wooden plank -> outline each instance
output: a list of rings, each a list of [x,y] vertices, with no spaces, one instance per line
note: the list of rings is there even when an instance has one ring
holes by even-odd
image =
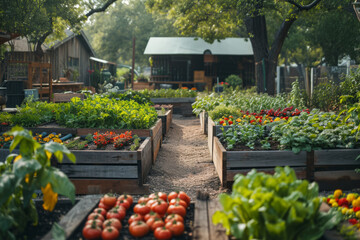
[[[229,169],[235,168],[258,167],[264,167],[287,166],[306,166],[306,152],[303,151],[298,154],[294,154],[292,151],[273,150],[269,151],[226,151],[227,157],[227,163],[226,167]]]
[[[208,134],[208,130],[207,132],[208,128],[207,129],[208,121],[208,112],[205,112],[204,117],[204,132],[206,136]]]
[[[145,183],[147,179],[147,177],[151,169],[152,165],[152,160],[151,149],[152,151],[151,143],[151,139],[149,138],[147,138],[142,145],[142,147],[143,148],[139,149],[138,154],[139,163],[140,163],[139,169],[141,172],[137,174],[142,177],[140,178],[139,179],[139,185],[141,185]]]
[[[105,150],[71,150],[71,151],[76,157],[76,164],[98,164],[102,165],[111,164],[137,164],[137,153],[136,151],[114,150],[109,151]],[[63,164],[71,164],[72,162],[65,156],[63,160]]]
[[[213,159],[212,159],[215,166],[216,172],[217,172],[222,186],[225,187],[227,183],[226,179],[227,171],[225,167],[226,165],[226,151],[222,145],[217,137],[214,137],[213,155]]]
[[[227,170],[227,179],[225,179],[229,182],[233,182],[234,180],[234,176],[237,174],[246,174],[252,170],[253,169],[239,169],[235,170]],[[306,168],[304,167],[293,167],[293,168],[295,171],[296,176],[300,179],[306,179]],[[268,173],[270,174],[274,174],[274,168],[260,168],[255,170],[262,172]]]
[[[212,161],[213,158],[213,148],[214,132],[214,123],[210,117],[208,117],[208,146],[211,158]]]
[[[315,167],[318,166],[334,166],[343,165],[341,166],[348,165],[360,165],[360,161],[355,161],[355,160],[360,154],[360,149],[335,149],[331,150],[318,150],[314,151],[314,161]]]
[[[160,150],[162,139],[162,129],[161,125],[162,125],[161,121],[158,121],[159,128],[156,129],[154,129],[158,131],[153,131],[152,142],[152,147],[153,159],[153,163],[155,163],[157,156]]]
[[[87,217],[96,207],[101,197],[101,195],[88,195],[90,196],[86,196],[79,201],[65,216],[60,219],[59,225],[64,229],[66,236],[66,238],[69,238]],[[50,230],[42,239],[43,240],[49,240],[53,239],[52,235]]]
[[[332,171],[315,171],[314,175],[315,177],[315,181],[325,180],[329,181],[346,180],[352,181],[356,181],[360,180],[360,174],[357,174],[354,169],[350,170]]]
[[[172,123],[172,110],[173,109],[169,110],[168,111],[166,114],[166,126],[165,131],[166,129],[165,135],[168,134],[169,130],[170,132],[170,127]]]
[[[215,212],[222,209],[220,202],[217,200],[209,200],[208,203],[207,208],[208,206],[208,212],[209,232],[209,236],[210,236],[209,240],[227,240],[229,239],[227,235],[226,236],[226,231],[221,224],[214,225],[212,222],[212,217]]]
[[[130,166],[124,165],[105,165],[107,166],[99,165],[60,165],[59,168],[62,171],[70,178],[88,178],[119,179],[123,178],[128,179],[134,179],[138,178],[137,165],[128,165]]]
[[[310,152],[306,152],[306,179],[309,181],[313,181],[314,179],[314,152],[313,150]]]
[[[76,194],[104,194],[110,192],[134,194],[148,194],[150,193],[148,185],[139,186],[137,178],[133,180],[127,179],[70,179],[76,188]]]
[[[166,124],[167,116],[165,115],[158,115],[158,118],[161,119],[162,123],[162,131],[163,137],[165,136],[166,132]]]
[[[75,136],[77,132],[78,131],[74,128],[69,128],[61,127],[55,124],[51,123],[47,123],[47,124],[36,126],[38,127],[34,127],[26,128],[26,129],[30,130],[33,134],[38,133],[46,132],[50,134],[50,133],[55,132],[55,133],[64,135],[71,134]],[[8,131],[10,131],[12,127],[8,127],[6,126],[2,128],[2,130],[3,132]]]
[[[207,201],[203,201],[197,199],[195,204],[194,217],[194,218],[193,239],[197,240],[198,239],[210,239],[209,232],[208,214]]]

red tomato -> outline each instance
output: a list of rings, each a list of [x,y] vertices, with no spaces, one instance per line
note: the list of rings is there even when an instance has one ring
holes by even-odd
[[[182,206],[178,204],[174,204],[176,205],[170,205],[168,208],[167,213],[170,214],[174,214],[172,213],[178,214],[183,217],[185,217],[186,213],[186,209]]]
[[[101,228],[103,224],[103,222],[101,220],[97,219],[90,219],[92,220],[88,220],[85,224],[86,225],[91,225],[95,224],[97,226]]]
[[[104,216],[105,218],[107,211],[103,208],[95,208],[93,212],[96,213],[98,213]]]
[[[106,219],[115,218],[121,221],[122,220],[125,218],[126,213],[127,212],[122,209],[116,208],[114,208],[109,211],[108,212],[106,216],[108,218]]]
[[[158,240],[170,240],[172,238],[172,234],[171,231],[164,227],[159,227],[155,229],[154,233],[154,237]]]
[[[122,228],[122,225],[119,219],[113,218],[109,219],[105,220],[105,221],[102,226],[104,230],[107,227],[112,226],[119,230],[119,232]]]
[[[148,203],[146,202],[150,199],[147,197],[140,197],[138,201],[138,203]]]
[[[113,207],[105,205],[104,203],[100,201],[99,205],[98,203],[98,208],[102,208],[106,210],[106,211],[111,209]]]
[[[142,215],[138,214],[134,214],[132,215],[131,215],[128,221],[129,225],[134,221],[143,221],[144,219]]]
[[[103,203],[108,206],[112,206],[111,207],[115,206],[117,200],[115,196],[111,194],[105,194],[103,198]]]
[[[164,201],[157,201],[151,205],[151,209],[152,211],[157,213],[161,216],[165,215],[166,212],[168,208],[168,204]]]
[[[100,214],[96,213],[92,213],[88,216],[88,220],[97,219],[98,219],[103,222],[104,221],[104,217]]]
[[[116,205],[118,206],[122,206],[126,208],[127,209],[129,209],[131,205],[129,202],[130,201],[124,200],[121,200],[117,201]]]
[[[127,200],[130,204],[131,206],[133,203],[133,197],[131,195],[123,194],[124,195],[120,195],[117,200],[119,201],[120,200]]]
[[[173,205],[177,204],[181,205],[185,208],[189,207],[188,206],[187,203],[183,200],[182,200],[179,198],[174,198],[176,199],[172,199],[169,204],[169,205]]]
[[[144,203],[140,203],[142,204],[136,204],[134,207],[134,212],[144,216],[145,215],[149,213],[150,211],[150,207],[146,206],[146,204]]]
[[[116,227],[109,226],[111,227],[106,227],[102,232],[101,236],[103,240],[115,240],[119,237],[119,233],[118,229],[114,228]]]
[[[148,197],[149,199],[153,199],[157,198],[157,194],[155,193],[151,193]]]
[[[167,198],[167,194],[162,192],[159,192],[158,191],[157,196],[162,199],[163,199],[166,203],[168,199]]]
[[[135,237],[142,237],[148,234],[150,229],[148,225],[145,222],[141,221],[135,221],[130,224],[129,229],[130,234]]]
[[[151,208],[152,204],[156,202],[159,198],[155,197],[157,198],[151,199],[149,199],[146,203],[147,206]]]
[[[168,194],[168,201],[172,201],[170,200],[174,199],[178,197],[178,192],[172,192]]]
[[[168,215],[165,219],[165,223],[166,223],[170,221],[177,220],[175,221],[180,221],[184,223],[184,221],[183,217],[178,214],[172,214]]]
[[[191,201],[191,199],[185,192],[181,191],[180,191],[178,195],[178,199],[179,198],[183,200],[187,203],[187,206],[189,206]]]
[[[83,235],[85,239],[90,240],[100,239],[101,237],[101,228],[93,225],[87,225],[83,228],[82,232],[82,236]]]
[[[154,231],[157,227],[161,227],[165,226],[165,225],[164,221],[160,218],[152,218],[154,217],[150,218],[146,221],[146,223],[150,228],[151,231]]]
[[[170,230],[174,237],[175,236],[179,236],[183,234],[184,230],[184,224],[182,222],[174,220],[175,221],[171,221],[165,224],[165,227]]]
[[[144,220],[146,221],[151,217],[156,217],[161,218],[159,214],[155,212],[151,211],[149,213],[144,216]]]

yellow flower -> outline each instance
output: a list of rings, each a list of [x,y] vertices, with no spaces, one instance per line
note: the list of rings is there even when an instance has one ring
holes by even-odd
[[[332,205],[332,207],[338,207],[338,203],[337,202],[333,202]]]
[[[353,200],[352,203],[353,207],[360,207],[360,199],[355,199],[357,200]]]
[[[53,210],[57,202],[58,198],[58,194],[53,192],[50,183],[48,183],[45,188],[41,187],[41,191],[43,192],[43,202],[44,202],[42,206],[43,206],[44,210],[50,211],[54,211]]]
[[[347,209],[349,210],[345,213],[348,215],[354,214],[352,213],[354,212],[353,209]]]
[[[357,211],[355,215],[356,215],[356,218],[360,219],[360,211]]]
[[[331,205],[335,202],[337,201],[334,199],[330,199],[329,202],[330,206]]]
[[[62,140],[58,138],[54,138],[53,141],[58,143],[62,143]]]
[[[341,198],[339,197],[343,194],[341,189],[338,189],[334,191],[334,198]]]
[[[343,207],[341,211],[344,216],[347,212],[349,210],[347,209],[349,208],[344,207],[344,209]]]
[[[274,119],[274,121],[278,121],[282,120],[278,117]]]
[[[221,124],[224,126],[226,126],[226,123]]]
[[[23,156],[19,155],[15,157],[14,162],[14,163],[22,158],[22,157]]]
[[[346,200],[349,202],[353,202],[351,201],[355,200],[355,195],[353,193],[349,193],[346,198]]]
[[[51,140],[47,137],[43,139],[43,141],[48,142]]]
[[[235,120],[238,122],[241,122],[241,119],[239,118]]]

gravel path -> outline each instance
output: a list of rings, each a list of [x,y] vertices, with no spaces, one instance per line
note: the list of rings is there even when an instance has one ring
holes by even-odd
[[[216,198],[219,193],[227,191],[221,187],[219,179],[215,170],[214,164],[211,160],[207,144],[207,136],[201,133],[199,118],[193,117],[183,117],[180,115],[173,115],[173,121],[169,132],[163,141],[157,160],[153,166],[148,178],[148,182],[151,192],[155,192],[162,191],[168,193],[175,190],[181,190],[187,192],[192,199],[195,199],[198,190],[209,193],[211,198]]]

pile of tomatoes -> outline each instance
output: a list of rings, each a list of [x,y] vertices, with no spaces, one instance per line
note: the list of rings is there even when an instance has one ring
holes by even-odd
[[[89,216],[82,233],[85,239],[90,240],[97,239],[110,240],[114,240],[119,238],[121,230],[123,227],[122,221],[125,219],[126,213],[134,203],[133,212],[135,213],[129,217],[128,221],[130,234],[135,237],[143,237],[152,232],[155,238],[161,240],[171,239],[173,237],[181,236],[184,232],[185,228],[184,223],[184,219],[191,200],[189,196],[184,191],[172,192],[168,194],[161,192],[151,194],[147,197],[141,197],[135,204],[132,195],[121,195],[118,197],[107,193],[100,201],[99,205]]]

